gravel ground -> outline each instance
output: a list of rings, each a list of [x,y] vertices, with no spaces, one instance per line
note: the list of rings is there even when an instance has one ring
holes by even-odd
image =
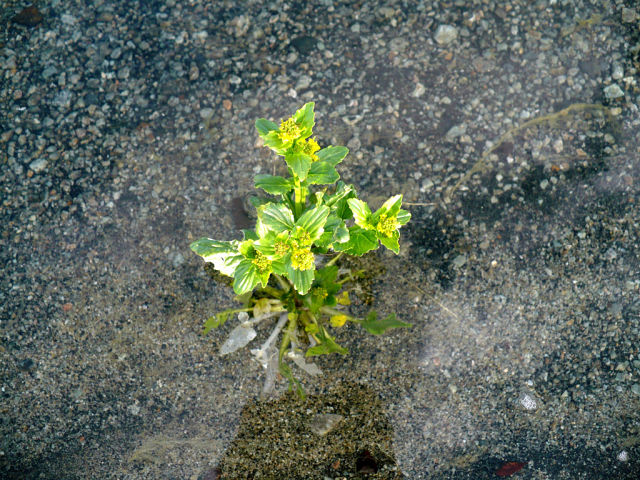
[[[333,2],[123,1],[52,0],[33,6],[10,0],[0,10],[0,260],[5,267],[0,282],[0,477],[12,479],[184,479],[249,478],[336,479],[350,478],[481,479],[509,475],[521,479],[640,479],[640,84],[640,10],[632,0],[570,1]],[[380,273],[372,279],[373,307],[384,313],[394,311],[415,327],[375,338],[347,326],[337,336],[351,354],[320,359],[324,378],[304,380],[310,396],[305,404],[295,403],[281,381],[274,399],[260,400],[263,372],[244,350],[220,359],[216,353],[232,326],[200,337],[203,318],[234,303],[230,290],[211,280],[187,244],[203,235],[228,240],[246,220],[241,201],[252,189],[252,176],[277,168],[274,157],[261,147],[252,123],[260,116],[280,120],[311,99],[316,102],[318,142],[347,145],[351,151],[339,173],[374,205],[390,193],[402,192],[414,216],[403,232],[400,257],[382,252],[367,259]],[[329,433],[314,431],[316,418],[341,418]],[[479,160],[483,168],[453,189]]]

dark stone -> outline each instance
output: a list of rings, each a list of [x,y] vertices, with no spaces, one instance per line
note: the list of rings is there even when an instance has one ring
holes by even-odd
[[[316,41],[313,37],[307,36],[300,36],[295,38],[291,42],[291,44],[300,54],[305,55],[311,52],[315,49],[316,45]]]
[[[42,14],[40,12],[34,5],[25,8],[12,18],[12,22],[25,26],[33,27],[42,22],[43,18]]]
[[[23,371],[28,371],[32,369],[34,365],[34,361],[33,360],[29,358],[25,358],[25,359],[19,361],[17,364],[18,369],[19,369]]]

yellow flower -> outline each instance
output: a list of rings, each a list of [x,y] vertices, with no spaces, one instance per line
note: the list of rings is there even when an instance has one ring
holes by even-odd
[[[327,298],[328,297],[328,293],[326,289],[319,287],[317,287],[313,289],[312,292],[316,297],[320,297],[323,300]]]
[[[280,140],[286,143],[293,140],[297,139],[301,134],[302,130],[296,123],[292,117],[287,120],[283,120],[280,125],[278,136]]]
[[[276,256],[280,257],[286,255],[290,248],[286,241],[282,241],[278,240],[274,243],[274,252]]]
[[[381,214],[379,218],[377,226],[376,225],[376,230],[386,237],[391,237],[395,231],[400,225],[398,222],[396,217],[389,217],[385,214]]]
[[[307,155],[311,157],[312,161],[316,161],[319,160],[318,156],[314,153],[321,149],[317,142],[312,138],[306,140],[300,140],[296,142],[295,149],[298,153],[302,153]]]
[[[260,252],[256,250],[256,255],[252,262],[256,267],[256,268],[261,275],[271,270],[271,261],[264,255]]]
[[[291,264],[293,268],[302,271],[313,269],[315,265],[314,260],[314,256],[310,249],[306,248],[301,249],[295,249],[292,254],[291,259]]]
[[[309,245],[313,242],[309,233],[300,227],[298,227],[296,233],[296,240],[293,241],[294,248],[298,248],[298,246],[305,246]]]
[[[330,322],[333,327],[339,327],[343,326],[348,319],[348,316],[343,314],[338,314],[340,315],[334,315],[330,317]]]

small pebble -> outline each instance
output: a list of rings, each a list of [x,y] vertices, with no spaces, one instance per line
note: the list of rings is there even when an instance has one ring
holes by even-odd
[[[530,395],[525,393],[521,396],[519,400],[521,405],[527,410],[535,410],[537,407],[537,403],[535,399]]]
[[[440,45],[446,45],[454,41],[457,37],[458,32],[456,28],[450,25],[440,25],[436,30],[434,38],[436,42]]]
[[[334,414],[316,414],[313,418],[309,423],[309,429],[314,433],[320,436],[324,436],[334,429],[344,418],[342,415]]]

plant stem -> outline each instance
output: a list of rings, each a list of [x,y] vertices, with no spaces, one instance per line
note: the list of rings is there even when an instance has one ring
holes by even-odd
[[[295,197],[294,210],[294,214],[296,221],[302,213],[305,207],[306,199],[305,188],[301,185],[301,181],[298,177],[294,175],[294,191]]]
[[[335,257],[328,262],[327,262],[325,266],[331,266],[333,265],[340,259],[344,252],[339,252]]]
[[[273,297],[277,298],[281,298],[282,296],[285,292],[279,289],[267,286],[265,287],[261,287],[259,290]]]
[[[286,292],[288,292],[291,288],[290,284],[278,274],[273,273],[273,276],[280,285],[282,289]]]
[[[357,319],[356,318],[343,311],[330,307],[326,306],[322,306],[319,311],[328,315],[345,315],[349,319],[353,321]]]

